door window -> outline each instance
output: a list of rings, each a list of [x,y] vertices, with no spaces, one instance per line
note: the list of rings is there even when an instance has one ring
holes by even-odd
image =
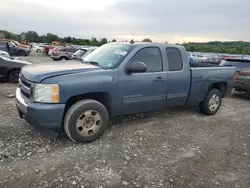
[[[159,72],[163,71],[163,67],[161,55],[160,49],[157,47],[147,47],[140,50],[134,55],[130,61],[130,63],[140,62],[144,63],[147,67],[147,71],[145,72]]]

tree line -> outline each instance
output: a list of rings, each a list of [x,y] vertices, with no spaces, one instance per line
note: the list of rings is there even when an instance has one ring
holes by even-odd
[[[116,39],[109,41],[105,38],[98,39],[94,37],[90,39],[84,39],[72,37],[68,36],[69,37],[60,37],[57,35],[52,33],[48,33],[43,35],[38,35],[38,33],[34,31],[30,31],[21,33],[20,35],[9,32],[5,30],[0,30],[0,37],[5,38],[11,39],[19,41],[24,40],[24,39],[29,42],[42,43],[46,43],[50,44],[54,41],[59,41],[63,43],[69,43],[77,45],[79,45],[100,46],[109,42],[116,42]],[[233,54],[241,54],[250,55],[250,42],[236,41],[229,42],[213,41],[215,42],[197,43],[192,42],[188,43],[186,43],[180,44],[185,47],[187,51],[194,52],[220,53]],[[152,42],[152,40],[148,38],[146,38],[141,41],[144,42]]]
[[[197,43],[184,43],[183,45],[186,49],[187,51],[194,52],[201,52],[216,53],[235,54],[250,55],[250,42],[237,41],[223,42],[217,41],[213,41],[215,42]]]

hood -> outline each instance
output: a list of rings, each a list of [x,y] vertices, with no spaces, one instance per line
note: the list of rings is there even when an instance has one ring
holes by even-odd
[[[50,77],[58,76],[68,74],[70,74],[82,72],[86,72],[98,70],[101,70],[101,68],[93,65],[86,64],[76,61],[66,61],[68,62],[51,63],[47,63],[35,64],[23,67],[21,72],[21,76],[22,76],[26,79],[33,82],[40,82],[44,79]]]
[[[30,46],[24,45],[19,45],[16,47],[23,50],[27,50],[27,51],[31,49]]]
[[[31,62],[18,59],[12,59],[10,60],[20,64],[30,65],[34,63]]]

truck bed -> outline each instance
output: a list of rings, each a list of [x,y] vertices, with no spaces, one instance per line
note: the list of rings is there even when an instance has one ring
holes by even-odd
[[[235,71],[235,67],[224,67],[214,66],[214,65],[211,67],[191,67],[190,70],[191,79],[190,88],[189,98],[187,102],[187,104],[191,105],[192,104],[196,104],[204,100],[205,97],[208,91],[208,90],[212,83],[224,83],[228,89],[226,93],[232,92],[228,90],[233,87],[233,79]]]

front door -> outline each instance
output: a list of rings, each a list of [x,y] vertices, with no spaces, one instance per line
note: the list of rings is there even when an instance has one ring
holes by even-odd
[[[122,104],[120,113],[125,114],[132,113],[149,111],[162,109],[164,106],[166,98],[166,73],[163,72],[163,66],[161,52],[158,47],[147,47],[139,50],[131,59],[128,63],[139,62],[145,63],[147,67],[147,71],[144,73],[126,74],[124,69],[120,69],[119,74],[119,90],[120,104]]]

